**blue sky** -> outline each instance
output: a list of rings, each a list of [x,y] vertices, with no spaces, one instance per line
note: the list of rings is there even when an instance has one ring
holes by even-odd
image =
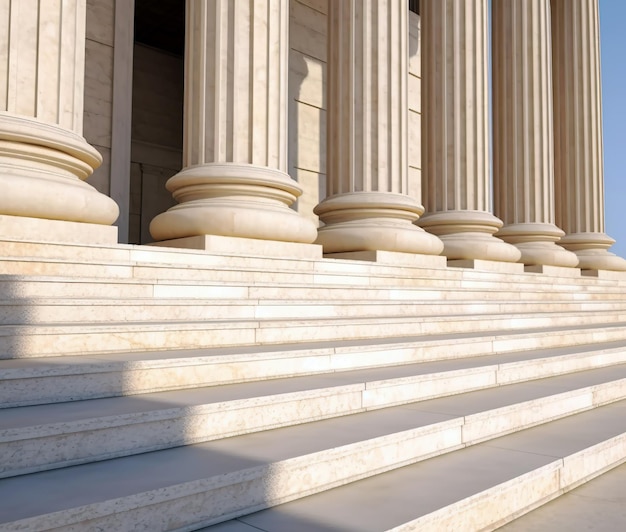
[[[605,184],[605,209],[606,233],[617,241],[611,251],[626,258],[626,0],[600,0],[601,59],[602,63],[603,97]]]

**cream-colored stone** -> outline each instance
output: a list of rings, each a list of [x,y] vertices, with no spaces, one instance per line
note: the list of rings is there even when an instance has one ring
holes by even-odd
[[[520,263],[514,263],[476,259],[462,259],[458,260],[448,260],[446,264],[450,267],[466,268],[485,271],[491,271],[503,273],[519,273],[524,272],[524,265]]]
[[[547,265],[525,265],[524,271],[530,273],[538,273],[547,276],[561,277],[568,278],[576,278],[581,276],[581,270],[577,268],[567,268],[559,266]]]
[[[327,197],[314,211],[325,225],[319,229],[317,242],[323,245],[325,253],[383,250],[439,255],[443,246],[440,241],[412,224],[423,211],[419,201],[406,195],[408,190],[408,45],[406,5],[400,0],[393,0],[380,6],[372,0],[357,3],[341,2],[329,4],[328,41],[328,85],[329,89],[327,143]],[[377,70],[378,76],[369,76],[369,70]]]
[[[458,393],[471,391],[494,386],[496,382],[495,366],[487,366],[476,369],[414,377],[366,383],[366,388],[363,394],[363,406],[367,409],[383,408],[395,405],[409,403]]]
[[[109,226],[57,220],[44,220],[37,218],[24,217],[20,216],[0,215],[0,240],[35,241],[59,242],[77,244],[113,244],[117,242],[117,228]]]
[[[513,0],[501,0],[493,4],[492,27],[493,41],[493,85],[494,205],[495,215],[505,223],[496,236],[516,246],[522,253],[521,262],[530,265],[577,266],[578,260],[574,254],[555,244],[564,233],[555,224],[554,185],[554,157],[552,99],[550,5],[547,0],[531,0],[520,2]]]
[[[273,257],[284,257],[304,259],[322,258],[322,247],[314,244],[303,244],[288,242],[271,242],[264,240],[213,235],[203,235],[174,240],[167,240],[156,243],[155,246],[195,249],[220,253],[238,254],[246,256],[251,255]]]
[[[504,483],[490,488],[477,494],[461,500],[410,522],[394,528],[393,532],[418,531],[437,532],[441,530],[458,530],[462,529],[481,530],[490,530],[510,520],[510,516],[526,512],[558,496],[559,490],[560,460],[558,460]]]
[[[554,0],[551,4],[552,54],[555,133],[555,185],[559,193],[556,199],[556,222],[566,233],[559,242],[561,246],[576,253],[579,259],[579,268],[586,269],[626,270],[626,261],[607,251],[614,241],[604,233],[604,192],[599,21],[598,0]]]
[[[438,236],[444,244],[443,254],[453,260],[478,259],[516,263],[522,257],[518,249],[493,236],[503,224],[489,212],[489,173],[488,38],[488,0],[426,0],[421,3],[422,83],[422,185],[425,214],[418,222],[419,226]]]
[[[157,242],[207,234],[278,241],[310,243],[317,237],[314,223],[289,208],[302,191],[287,173],[287,143],[288,35],[288,0],[271,0],[265,9],[256,9],[254,4],[234,3],[224,0],[209,5],[189,0],[186,6],[186,77],[183,170],[168,181],[167,187],[179,204],[153,219],[150,225],[150,232]],[[226,90],[215,92],[215,98],[205,97],[222,84]],[[229,21],[234,17],[241,21],[233,27]],[[232,37],[224,40],[223,33],[231,32]],[[212,52],[215,48],[223,50],[219,55]],[[245,100],[251,105],[241,105]]]
[[[626,444],[626,434],[622,434],[564,458],[560,478],[560,487],[565,490],[570,490],[595,477],[599,474],[626,461],[626,456],[624,451]]]
[[[110,225],[117,218],[118,210],[114,203],[83,182],[101,162],[101,156],[82,138],[83,124],[84,58],[85,48],[85,0],[61,0],[43,4],[33,3],[20,3],[5,11],[5,16],[9,17],[10,53],[4,57],[7,80],[5,97],[0,103],[0,109],[5,111],[0,126],[0,187],[3,191],[0,201],[0,213],[15,216]]]
[[[416,254],[380,250],[371,251],[361,251],[324,254],[328,258],[352,260],[374,262],[379,264],[400,265],[408,266],[412,267],[429,268],[445,267],[446,262],[445,257],[428,255],[414,255]]]

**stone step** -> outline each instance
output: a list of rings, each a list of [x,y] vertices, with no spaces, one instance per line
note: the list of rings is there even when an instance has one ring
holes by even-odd
[[[335,418],[215,441],[6,479],[0,483],[0,497],[6,509],[0,518],[0,530],[86,529],[130,530],[140,523],[145,530],[194,529],[353,482],[340,490],[356,490],[364,508],[350,507],[354,518],[398,499],[392,487],[402,487],[404,510],[416,512],[411,519],[423,518],[448,505],[470,524],[482,514],[487,503],[516,504],[516,513],[527,500],[543,500],[626,459],[626,379],[612,380],[608,371],[599,370],[525,383]],[[364,482],[384,482],[392,476],[382,501],[363,501]],[[315,504],[317,496],[333,501],[338,489],[291,504]],[[367,530],[354,522],[337,528],[352,530]],[[519,490],[519,496],[501,500],[497,493],[511,495],[510,489]],[[433,490],[434,481],[449,482],[449,488]],[[398,512],[386,511],[379,517],[398,518]],[[550,445],[568,449],[556,457]],[[336,518],[318,507],[317,517]],[[544,486],[551,493],[532,498]],[[480,501],[474,513],[461,513]],[[281,530],[307,530],[299,524]],[[516,431],[523,431],[494,441],[490,439]],[[374,530],[389,530],[378,521]],[[459,488],[470,490],[458,500]],[[511,448],[511,441],[525,444]],[[538,452],[535,446],[549,444]],[[472,496],[464,505],[458,502]]]
[[[290,320],[211,320],[171,322],[122,322],[97,324],[79,323],[47,325],[0,325],[0,359],[54,356],[153,350],[190,349],[217,347],[339,341],[346,339],[378,339],[383,342],[388,338],[406,337],[406,341],[425,340],[427,335],[438,335],[440,339],[446,335],[491,334],[500,335],[503,331],[528,329],[534,331],[514,339],[516,346],[508,346],[508,337],[489,340],[493,345],[485,350],[485,355],[494,351],[556,347],[564,345],[621,340],[626,336],[626,326],[622,313],[611,311],[591,313],[580,312],[515,315],[494,315],[442,316],[365,318]]]
[[[10,300],[0,301],[0,325],[30,325],[64,323],[107,323],[113,321],[143,322],[158,321],[191,321],[225,319],[307,319],[408,317],[499,314],[521,316],[530,313],[536,314],[588,312],[606,316],[606,321],[613,312],[616,320],[626,315],[626,300],[616,301],[546,301],[539,304],[535,301],[439,301],[434,308],[431,301],[382,301],[362,300],[340,301],[284,301],[239,299],[235,300],[179,299],[86,299],[66,299]]]
[[[522,283],[542,285],[546,283],[586,286],[626,286],[626,275],[616,275],[610,279],[582,277],[577,269],[560,269],[561,275],[552,275],[544,273],[483,271],[464,268],[445,267],[445,262],[436,267],[420,265],[424,258],[405,254],[390,254],[387,263],[352,260],[325,259],[315,256],[308,258],[271,258],[255,256],[241,256],[177,249],[140,246],[119,246],[112,248],[82,246],[32,245],[24,247],[24,242],[7,249],[7,242],[0,244],[0,273],[18,275],[30,274],[34,275],[89,276],[90,272],[96,277],[130,278],[135,277],[150,279],[167,277],[189,279],[191,274],[195,280],[221,277],[221,281],[233,282],[261,271],[289,283],[289,276],[298,276],[296,282],[321,282],[361,285],[369,285],[371,281],[384,284],[401,282],[411,285],[416,281],[434,283],[438,286],[459,283],[509,283],[512,287]]]
[[[626,458],[626,402],[618,403],[576,415],[446,454],[249,515],[244,515],[223,503],[222,507],[237,519],[201,529],[205,532],[254,532],[260,530],[269,532],[337,530],[367,532],[417,530],[427,532],[439,532],[443,530],[492,530],[550,501],[624,462]],[[580,521],[568,520],[574,528],[558,526],[559,521],[548,519],[542,522],[548,526],[526,526],[523,517],[520,528],[506,526],[504,530],[583,530],[583,522],[592,523],[590,530],[618,530],[622,528],[602,528],[602,523],[606,523],[606,508],[601,506],[599,513]],[[282,502],[272,496],[276,485],[273,481],[266,489],[266,501],[257,506],[268,506]],[[200,519],[204,517],[198,505],[193,505]],[[278,471],[276,481],[284,480]],[[300,482],[301,476],[292,479],[294,483]]]
[[[156,298],[167,299],[239,299],[273,301],[305,300],[310,301],[350,301],[357,300],[380,301],[499,301],[506,302],[519,301],[624,301],[624,292],[617,286],[555,286],[550,284],[525,286],[517,285],[506,286],[494,285],[477,287],[455,286],[433,289],[429,287],[380,287],[332,285],[325,286],[264,283],[258,276],[250,283],[237,282],[225,284],[212,281],[183,281],[120,279],[77,279],[62,277],[5,276],[0,278],[0,300],[18,300],[35,301],[48,298],[138,299]]]
[[[624,489],[626,485],[626,463],[615,468],[527,514],[498,529],[501,532],[526,532],[530,530],[590,530],[598,532],[612,532],[626,529],[626,493]]]
[[[396,366],[409,366],[426,393],[437,383],[445,385],[448,378],[463,378],[466,372],[476,372],[487,382],[505,384],[626,362],[626,340],[542,349],[515,350],[516,340],[529,338],[509,330],[510,341],[507,350],[500,348],[494,355],[493,344],[495,337],[474,336],[445,338],[437,337],[408,342],[403,339],[385,342],[335,342],[331,344],[296,344],[266,347],[259,346],[177,351],[160,351],[101,355],[97,358],[77,356],[6,360],[0,361],[0,404],[3,408],[150,393],[209,386],[216,386],[299,376],[327,374],[360,369],[387,368],[392,372]],[[566,344],[577,337],[566,337],[561,343]],[[498,338],[502,341],[508,334],[502,331]]]
[[[424,373],[420,366],[401,366],[235,384],[123,397],[5,409],[0,412],[0,454],[11,458],[0,464],[0,476],[9,476],[155,450],[349,414],[480,389],[500,386],[505,397],[517,390],[533,389],[542,392],[547,388],[563,393],[556,402],[565,405],[583,402],[586,408],[596,405],[580,398],[590,396],[603,398],[599,402],[621,399],[626,392],[626,363],[619,364],[575,374],[544,378],[539,387],[535,383],[501,386],[511,374],[524,374],[518,361],[507,364],[456,368],[434,374]],[[532,409],[541,411],[541,415],[552,415],[556,410],[550,406],[554,401],[550,399],[547,403],[535,404]],[[535,369],[535,374],[522,380],[546,377],[554,372]],[[536,363],[526,361],[526,367],[536,367]],[[505,419],[499,422],[505,425],[509,422]]]

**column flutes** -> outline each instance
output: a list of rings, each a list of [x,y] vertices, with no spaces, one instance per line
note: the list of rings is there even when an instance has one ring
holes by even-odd
[[[287,174],[287,116],[289,0],[187,0],[186,12],[185,91],[183,170],[169,180],[166,187],[180,204],[155,217],[150,226],[151,235],[157,240],[175,239],[199,235],[213,235],[308,243],[316,238],[316,229],[313,221],[303,218],[289,207],[303,191]]]
[[[495,213],[505,224],[497,235],[517,247],[522,253],[521,262],[531,265],[577,266],[577,256],[555,244],[565,234],[555,225],[554,196],[554,170],[550,19],[549,0],[493,0],[493,75],[494,207]]]
[[[319,230],[318,243],[322,244],[326,253],[372,250],[397,251],[438,255],[443,247],[441,241],[413,224],[424,211],[420,203],[406,195],[408,188],[407,88],[408,80],[408,8],[405,0],[334,0],[329,2],[328,31],[327,198],[314,209],[325,225]]]
[[[556,223],[567,233],[558,243],[577,254],[581,268],[590,269],[626,270],[626,261],[607,251],[615,241],[604,233],[604,191],[599,25],[598,0],[552,0],[552,39],[555,136]]]
[[[449,259],[480,259],[515,262],[522,256],[518,249],[492,235],[503,225],[501,221],[489,212],[489,173],[490,167],[489,144],[488,69],[488,0],[425,0],[421,2],[422,84],[422,181],[423,199],[426,213],[419,221],[419,225],[440,238],[444,244],[444,254]]]
[[[22,217],[110,225],[116,220],[119,211],[114,201],[84,182],[102,162],[102,156],[82,138],[83,126],[84,66],[86,11],[85,0],[51,0],[41,1],[5,0],[0,5],[0,65],[5,75],[0,83],[0,214]]]

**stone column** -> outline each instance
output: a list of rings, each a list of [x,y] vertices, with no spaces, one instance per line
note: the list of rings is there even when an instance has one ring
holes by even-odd
[[[54,231],[64,231],[60,224],[44,223],[40,219],[111,225],[119,215],[116,203],[84,182],[102,162],[102,156],[82,138],[86,9],[85,0],[0,0],[0,67],[2,71],[0,86],[0,235],[10,237],[13,228],[26,235],[31,226],[33,236],[45,240],[50,237],[71,240],[71,235],[55,235]],[[66,232],[79,231],[78,227],[65,226]],[[105,233],[115,235],[107,226]],[[54,225],[54,230],[47,232]]]
[[[489,190],[490,157],[489,150],[488,55],[488,0],[423,0],[421,4],[422,82],[422,189],[426,214],[419,221],[419,225],[440,238],[444,244],[444,254],[449,259],[481,259],[509,262],[517,262],[522,254],[518,249],[492,235],[503,225],[501,221],[490,213]]]
[[[602,123],[598,0],[552,0],[552,41],[555,136],[555,164],[556,222],[567,234],[559,241],[560,245],[576,253],[580,261],[579,266],[584,269],[626,270],[626,261],[607,251],[614,241],[604,233],[604,201]]]
[[[413,224],[423,212],[423,207],[415,200],[406,195],[408,187],[407,91],[408,77],[408,8],[405,0],[334,0],[329,2],[328,29],[327,191],[329,196],[314,209],[326,226],[320,228],[317,242],[323,244],[325,253],[380,250],[438,255],[443,249],[442,241]]]
[[[564,233],[555,225],[554,188],[554,169],[550,27],[550,6],[548,0],[492,0],[493,41],[494,201],[495,213],[505,224],[498,234],[505,241],[515,245],[522,253],[521,261],[528,265],[547,265],[573,267],[579,263],[577,257],[556,244]]]
[[[279,241],[311,243],[317,236],[314,222],[300,216],[289,207],[303,191],[287,174],[287,116],[289,0],[186,0],[185,96],[183,170],[168,181],[167,188],[180,204],[155,217],[150,226],[151,235],[158,241],[203,235],[217,235]]]

